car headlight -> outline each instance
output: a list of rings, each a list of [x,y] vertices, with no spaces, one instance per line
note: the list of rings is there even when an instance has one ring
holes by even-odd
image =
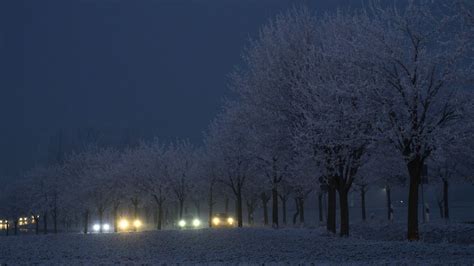
[[[93,230],[97,232],[98,231],[100,230],[100,224],[94,224],[93,226]]]
[[[108,224],[103,224],[102,228],[104,229],[102,230],[109,231],[110,229],[110,225]]]
[[[194,219],[193,222],[193,226],[196,227],[200,226],[201,225],[201,221],[198,219]]]
[[[215,219],[214,217],[212,221],[214,225],[219,225],[220,223],[220,219],[217,217],[215,217]]]
[[[178,223],[179,226],[181,227],[185,227],[186,225],[186,221],[184,220],[180,220]]]
[[[121,219],[119,222],[119,228],[123,230],[125,230],[129,227],[129,223],[128,220],[124,219]]]
[[[137,219],[137,220],[134,221],[133,224],[134,227],[138,228],[142,226],[142,222],[141,221]]]
[[[227,220],[228,223],[232,225],[233,223],[234,225],[234,219],[231,217],[230,216]]]

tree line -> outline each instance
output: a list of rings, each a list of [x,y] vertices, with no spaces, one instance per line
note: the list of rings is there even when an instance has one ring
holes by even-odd
[[[81,215],[86,234],[91,213],[103,220],[104,212],[111,211],[115,222],[123,205],[131,205],[135,217],[144,202],[152,202],[157,210],[156,228],[161,230],[166,212],[172,205],[176,216],[182,218],[187,204],[193,204],[198,214],[202,202],[207,202],[210,219],[218,197],[224,194],[234,199],[237,225],[243,227],[243,211],[247,210],[248,225],[253,223],[253,213],[260,202],[264,213],[264,223],[276,228],[286,221],[287,200],[294,199],[298,218],[304,223],[305,201],[310,193],[317,192],[321,214],[323,195],[327,197],[327,230],[336,234],[336,203],[339,202],[340,236],[349,236],[349,193],[354,190],[361,195],[363,217],[365,218],[365,194],[369,186],[381,185],[386,188],[388,220],[391,214],[390,188],[406,181],[409,196],[408,203],[407,240],[418,240],[420,236],[418,226],[419,189],[425,167],[442,183],[445,189],[443,211],[445,218],[449,218],[448,197],[448,183],[455,180],[472,181],[473,129],[473,31],[472,8],[467,2],[457,1],[447,5],[410,1],[405,7],[385,6],[375,2],[365,9],[340,11],[335,13],[315,14],[305,8],[294,8],[272,19],[262,27],[257,37],[250,40],[242,55],[243,65],[231,74],[230,88],[235,97],[225,102],[222,112],[211,123],[204,137],[204,145],[197,147],[186,141],[164,143],[156,140],[123,149],[91,147],[85,151],[71,154],[59,164],[35,168],[28,173],[21,185],[8,189],[2,209],[13,218],[21,213],[42,213],[42,217],[51,217],[56,231],[58,213],[67,218]],[[271,222],[267,209],[271,203]]]

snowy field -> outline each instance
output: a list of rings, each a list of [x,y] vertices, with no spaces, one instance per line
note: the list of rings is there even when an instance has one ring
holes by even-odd
[[[345,239],[328,235],[323,229],[298,229],[292,228],[276,230],[265,228],[252,228],[213,230],[208,229],[180,231],[172,230],[117,234],[89,235],[74,234],[46,235],[32,235],[0,237],[0,264],[117,264],[155,264],[159,263],[210,264],[233,263],[251,264],[264,263],[273,264],[288,263],[295,264],[299,263],[376,264],[382,263],[453,264],[474,265],[474,225],[452,225],[448,227],[439,225],[423,226],[424,238],[423,242],[411,243],[403,240],[403,233],[399,234],[400,225],[380,226],[372,230],[367,226],[356,226],[352,237]]]

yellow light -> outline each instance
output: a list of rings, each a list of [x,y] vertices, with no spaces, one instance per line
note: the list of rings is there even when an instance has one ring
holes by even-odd
[[[142,222],[141,221],[137,219],[137,221],[136,219],[133,223],[134,227],[138,228],[142,226]]]
[[[220,223],[220,219],[217,217],[215,217],[215,219],[214,217],[212,221],[214,225],[219,225]]]
[[[124,219],[121,219],[119,222],[119,228],[123,230],[125,230],[129,227],[129,223],[128,220]]]
[[[231,217],[230,216],[227,220],[228,223],[232,225],[234,223],[234,219]]]

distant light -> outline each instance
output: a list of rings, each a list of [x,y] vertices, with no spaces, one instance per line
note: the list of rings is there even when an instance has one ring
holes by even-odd
[[[235,220],[231,217],[230,216],[227,220],[227,222],[231,225],[233,225],[234,221]]]
[[[179,226],[181,227],[185,227],[186,225],[186,221],[184,220],[180,220],[178,223]]]
[[[133,223],[134,227],[138,228],[142,226],[142,222],[141,221],[137,219],[137,221],[136,219]]]
[[[405,202],[402,200],[399,202],[403,204]]]
[[[193,222],[193,226],[196,227],[200,226],[201,225],[201,221],[198,219],[194,219]]]
[[[217,217],[215,217],[215,219],[214,217],[212,221],[214,225],[219,225],[220,223],[220,219]]]
[[[94,224],[93,226],[93,230],[97,232],[98,231],[100,230],[100,224]]]
[[[108,224],[103,224],[102,228],[104,229],[102,230],[109,231],[110,229],[110,225]]]
[[[124,219],[121,219],[119,222],[119,228],[123,230],[125,230],[129,227],[129,223],[128,220]]]

